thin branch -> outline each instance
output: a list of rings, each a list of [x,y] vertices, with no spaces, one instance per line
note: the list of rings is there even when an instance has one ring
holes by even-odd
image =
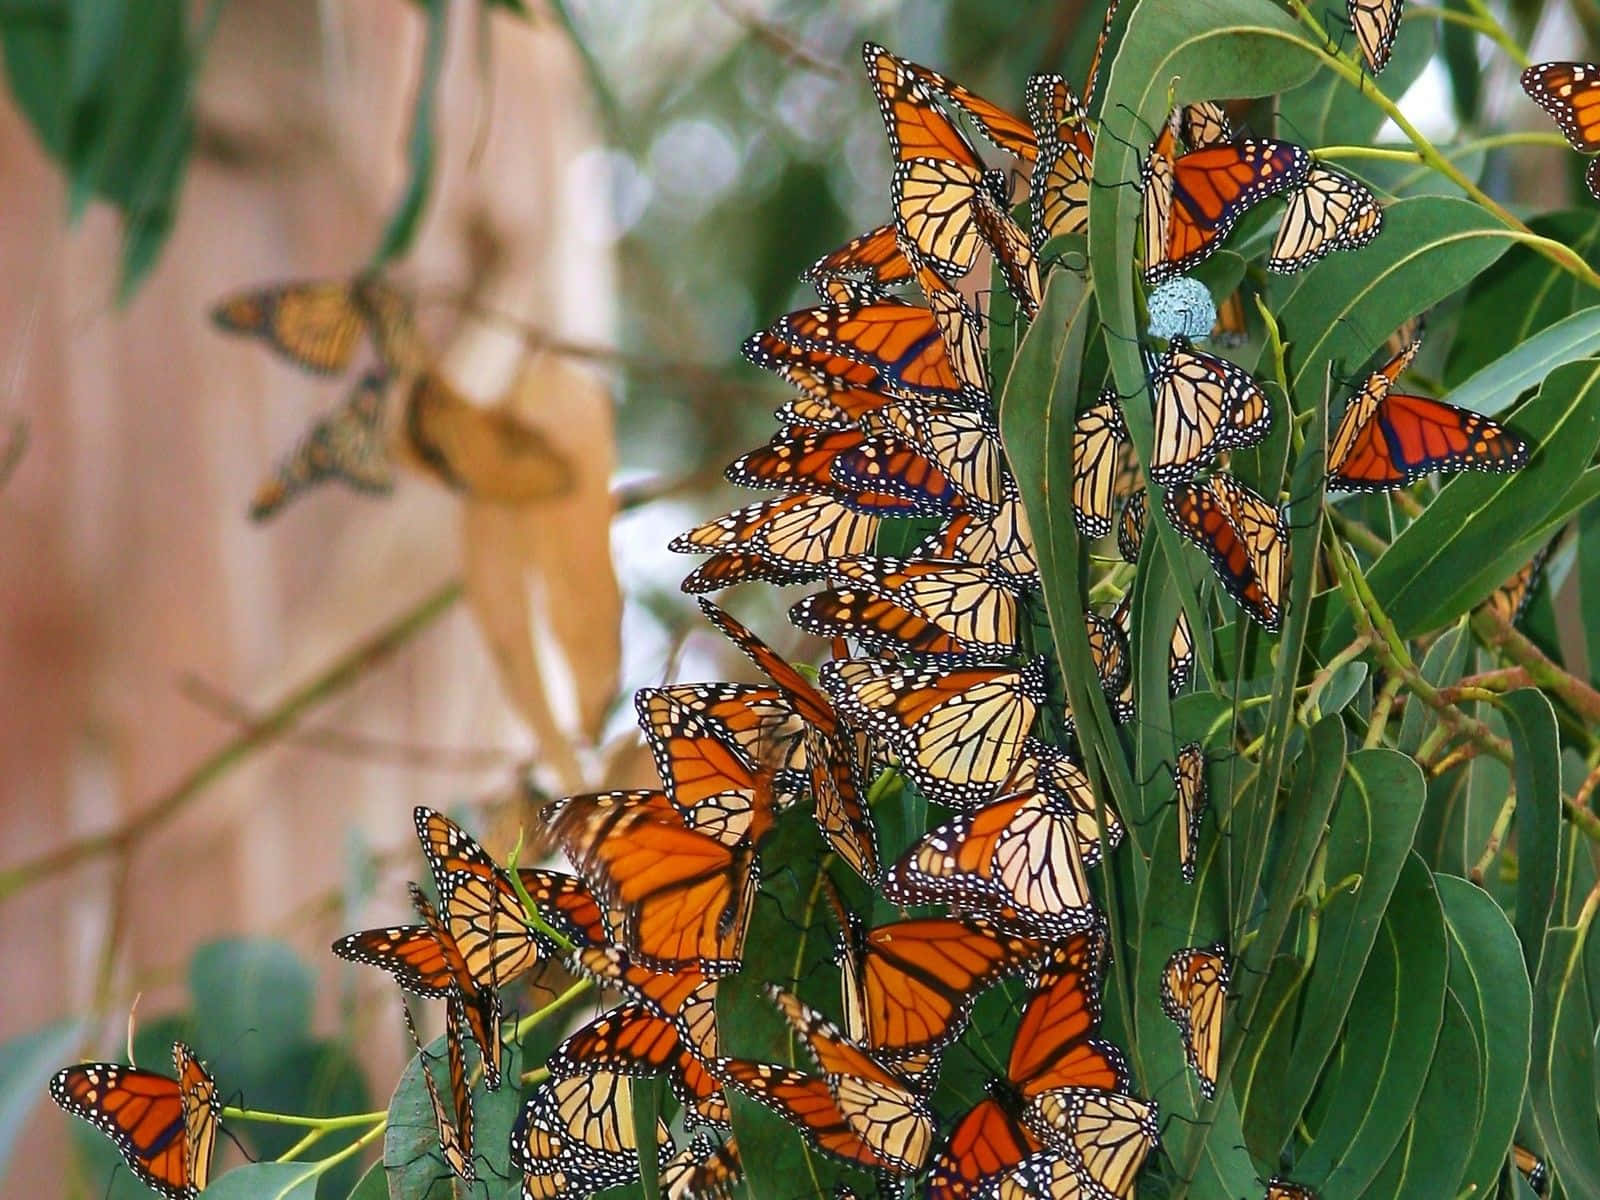
[[[714,0],[715,6],[726,16],[742,28],[751,38],[775,51],[784,60],[840,82],[855,83],[855,75],[834,60],[808,47],[784,29],[736,5],[730,0]]]
[[[450,609],[462,594],[460,581],[448,582],[382,630],[354,646],[267,712],[258,724],[230,740],[135,816],[110,829],[81,837],[0,873],[0,901],[53,874],[116,851],[131,850],[261,748],[288,731],[307,712],[349,687]]]
[[[1590,725],[1600,724],[1600,692],[1554,663],[1529,639],[1508,622],[1503,615],[1480,606],[1473,614],[1471,620],[1472,629],[1489,649],[1499,652],[1519,665],[1535,685],[1556,695]]]
[[[319,750],[339,756],[384,762],[415,769],[445,772],[472,773],[510,766],[520,762],[522,757],[511,750],[491,748],[458,748],[418,746],[335,729],[309,727],[288,732],[280,739],[285,743]],[[179,693],[207,711],[248,731],[259,729],[266,718],[246,704],[194,674],[186,674],[179,683]]]

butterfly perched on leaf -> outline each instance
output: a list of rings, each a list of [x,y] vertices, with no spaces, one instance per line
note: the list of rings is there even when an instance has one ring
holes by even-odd
[[[1086,111],[1063,76],[1039,73],[1029,78],[1026,96],[1026,108],[1037,142],[1039,155],[1030,179],[1029,199],[1031,234],[1035,246],[1041,246],[1052,237],[1081,232],[1087,229],[1090,181],[1093,173],[1094,137]]]
[[[1309,1187],[1275,1176],[1267,1181],[1265,1200],[1318,1200],[1318,1194]]]
[[[250,507],[250,516],[259,522],[273,516],[302,492],[330,480],[340,480],[359,492],[381,496],[393,490],[394,468],[385,440],[387,376],[374,372],[363,375],[338,409],[316,421],[294,449],[257,490]]]
[[[1148,470],[1150,478],[1164,487],[1187,480],[1223,451],[1251,446],[1265,438],[1271,430],[1272,412],[1267,396],[1249,373],[1225,359],[1195,349],[1185,337],[1173,337],[1150,379],[1155,405],[1155,438]]]
[[[136,1067],[107,1063],[82,1063],[59,1070],[50,1081],[51,1098],[65,1111],[88,1122],[108,1137],[140,1181],[169,1200],[193,1200],[207,1185],[223,1105],[214,1081],[187,1045],[175,1041],[172,1054],[176,1079]]]
[[[374,275],[360,275],[352,279],[293,282],[245,290],[217,302],[211,313],[214,323],[223,330],[258,337],[280,355],[306,370],[326,374],[340,373],[351,365],[363,336],[370,335],[386,368],[415,369],[422,355],[409,304],[400,292]]]
[[[1095,402],[1077,415],[1072,437],[1072,500],[1074,521],[1085,538],[1098,539],[1110,532],[1118,488],[1123,476],[1123,448],[1129,444],[1129,438],[1115,390],[1108,388],[1102,391]]]
[[[1521,437],[1487,416],[1445,402],[1395,391],[1393,386],[1415,356],[1421,342],[1414,341],[1380,369],[1372,373],[1346,407],[1330,439],[1328,455],[1328,488],[1351,491],[1382,491],[1403,487],[1430,473],[1469,470],[1508,472],[1522,468],[1529,459],[1529,447]]]
[[[1288,273],[1302,269],[1335,250],[1354,250],[1366,246],[1381,233],[1384,212],[1373,193],[1359,180],[1318,163],[1313,165],[1302,182],[1291,192],[1266,263],[1269,271]]]
[[[1205,481],[1179,484],[1167,490],[1163,508],[1177,532],[1206,552],[1222,585],[1247,614],[1269,632],[1276,632],[1281,626],[1289,565],[1289,531],[1279,508],[1227,474],[1218,472]]]
[[[1220,945],[1207,948],[1193,947],[1177,951],[1168,960],[1162,974],[1161,995],[1163,1013],[1179,1027],[1187,1063],[1196,1076],[1203,1096],[1208,1099],[1214,1098],[1218,1077],[1229,974],[1224,948]]]
[[[1546,1162],[1532,1151],[1519,1144],[1512,1144],[1512,1158],[1517,1170],[1522,1174],[1531,1189],[1539,1196],[1547,1195],[1549,1188],[1549,1172]]]
[[[1206,758],[1201,745],[1191,742],[1179,748],[1173,770],[1174,785],[1178,806],[1178,830],[1180,871],[1185,882],[1194,882],[1197,850],[1202,822],[1207,805]]]

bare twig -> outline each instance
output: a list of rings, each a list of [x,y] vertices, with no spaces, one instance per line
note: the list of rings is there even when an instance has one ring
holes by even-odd
[[[791,34],[757,14],[751,13],[729,0],[714,0],[716,7],[737,24],[753,39],[775,51],[784,60],[841,82],[855,82],[855,76],[836,61],[806,46]]]
[[[1481,606],[1471,617],[1472,628],[1488,648],[1499,652],[1520,666],[1534,685],[1555,694],[1590,725],[1600,724],[1600,694],[1586,682],[1569,673],[1551,660],[1529,639],[1508,622],[1500,614]]]
[[[260,723],[231,739],[135,816],[110,829],[81,837],[0,873],[0,900],[53,874],[113,852],[130,850],[198,798],[214,783],[246,760],[252,753],[288,731],[303,714],[349,687],[451,608],[461,595],[460,581],[448,582],[378,633],[357,644],[267,712]]]

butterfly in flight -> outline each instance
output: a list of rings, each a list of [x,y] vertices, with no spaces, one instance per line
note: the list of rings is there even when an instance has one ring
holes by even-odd
[[[223,1105],[214,1081],[187,1045],[175,1041],[172,1052],[176,1079],[135,1067],[109,1063],[82,1063],[61,1069],[50,1080],[51,1097],[63,1110],[88,1122],[108,1137],[141,1182],[169,1200],[193,1200],[207,1185]]]
[[[364,375],[337,409],[316,421],[291,453],[279,463],[271,478],[260,486],[251,502],[250,517],[258,522],[270,518],[301,493],[329,480],[341,480],[359,492],[380,496],[393,490],[394,468],[384,440],[385,398],[388,378],[375,372]]]
[[[386,367],[414,369],[422,355],[408,302],[396,289],[373,275],[361,275],[349,280],[301,281],[250,289],[232,295],[215,304],[211,313],[214,323],[225,331],[257,337],[283,357],[306,370],[323,374],[343,372],[352,362],[362,337],[370,333]]]

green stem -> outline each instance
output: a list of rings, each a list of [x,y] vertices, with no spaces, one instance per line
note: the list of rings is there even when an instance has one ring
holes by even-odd
[[[387,1118],[387,1110],[330,1117],[315,1117],[227,1106],[222,1109],[222,1117],[227,1120],[245,1121],[257,1123],[294,1126],[329,1131],[381,1122]]]
[[[1483,0],[1464,0],[1479,22],[1478,30],[1498,43],[1521,71],[1531,65],[1531,61],[1525,50],[1520,47]]]
[[[548,924],[542,916],[523,883],[517,864],[524,842],[523,830],[519,829],[518,839],[507,857],[506,872],[523,909],[523,920],[526,925],[548,938],[563,950],[569,953],[575,952],[576,946],[568,937]]]
[[[577,981],[542,1008],[530,1014],[518,1022],[515,1029],[516,1038],[520,1041],[527,1033],[541,1023],[595,988],[595,980],[584,978]]]
[[[312,1128],[299,1140],[281,1154],[275,1161],[280,1162],[293,1162],[303,1153],[330,1132],[324,1128]]]

